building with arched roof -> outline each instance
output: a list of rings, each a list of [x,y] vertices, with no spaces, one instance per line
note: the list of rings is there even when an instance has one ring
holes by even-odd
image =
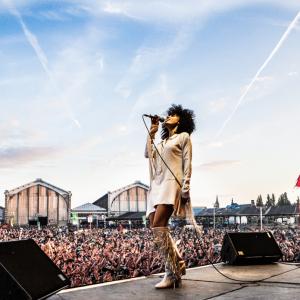
[[[46,182],[41,179],[37,179],[34,181],[16,188],[9,191],[5,191],[5,222],[14,225],[28,225],[31,220],[38,220],[40,217],[46,220],[46,224],[54,224],[61,225],[69,223],[71,203],[71,193]]]
[[[92,203],[106,209],[108,213],[108,216],[119,216],[126,213],[133,212],[146,212],[147,206],[147,193],[150,187],[144,184],[139,181],[136,181],[132,184],[130,184],[114,191],[107,193]]]

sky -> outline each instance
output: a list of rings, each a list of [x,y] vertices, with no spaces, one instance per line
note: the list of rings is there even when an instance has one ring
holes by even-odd
[[[72,193],[72,207],[94,201],[107,192],[132,183],[137,180],[149,185],[148,161],[144,157],[146,129],[142,121],[142,113],[163,115],[173,102],[195,111],[197,130],[191,136],[193,147],[193,167],[191,185],[192,205],[212,207],[217,195],[221,206],[230,205],[231,199],[240,204],[249,203],[260,194],[265,202],[267,193],[274,193],[276,198],[286,191],[292,203],[300,194],[300,190],[293,188],[300,171],[300,0],[294,0],[177,0],[97,0],[93,1],[71,0],[0,0],[0,205],[4,206],[4,192],[39,178]]]

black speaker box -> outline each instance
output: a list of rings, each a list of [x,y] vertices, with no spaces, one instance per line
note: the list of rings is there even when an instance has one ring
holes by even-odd
[[[257,264],[266,264],[271,263],[277,261],[282,257],[282,253],[278,245],[271,232],[227,232],[224,237],[221,252],[221,258],[223,262],[227,262],[230,264],[238,265]]]
[[[26,240],[4,242],[0,242],[0,300],[25,300],[44,299],[49,296],[70,285],[70,281],[32,239],[28,239]]]
[[[29,220],[29,225],[32,226],[36,226],[37,224],[37,220]]]
[[[40,216],[38,217],[38,221],[39,221],[41,226],[46,226],[48,223],[48,217],[44,217]]]

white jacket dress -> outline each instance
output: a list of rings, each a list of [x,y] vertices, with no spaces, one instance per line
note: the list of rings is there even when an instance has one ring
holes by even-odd
[[[183,131],[182,133],[173,135],[169,138],[162,141],[157,145],[157,149],[164,160],[182,185],[182,187],[180,187],[177,181],[161,159],[151,141],[150,137],[148,137],[146,146],[145,157],[149,159],[150,183],[150,187],[147,199],[147,209],[146,216],[155,211],[155,206],[159,204],[170,204],[174,206],[173,216],[185,217],[185,208],[181,201],[181,196],[185,196],[189,194],[190,186],[190,181],[192,169],[192,146],[189,134]]]

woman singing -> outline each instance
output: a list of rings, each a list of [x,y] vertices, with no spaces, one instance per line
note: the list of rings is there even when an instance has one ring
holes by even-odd
[[[191,209],[190,202],[190,185],[191,171],[192,149],[190,134],[195,130],[194,115],[194,111],[187,109],[183,109],[181,105],[173,105],[167,111],[167,117],[162,126],[161,136],[162,140],[156,147],[152,144],[159,126],[159,118],[155,117],[151,118],[151,126],[147,141],[145,157],[149,158],[150,182],[150,187],[148,195],[147,212],[146,214],[150,221],[150,226],[153,232],[155,245],[165,259],[165,275],[162,281],[155,286],[157,288],[164,288],[177,287],[181,286],[181,276],[185,274],[185,263],[176,246],[170,234],[168,226],[169,219],[172,215],[175,217],[186,217],[187,208]]]

